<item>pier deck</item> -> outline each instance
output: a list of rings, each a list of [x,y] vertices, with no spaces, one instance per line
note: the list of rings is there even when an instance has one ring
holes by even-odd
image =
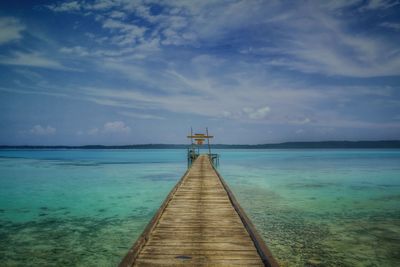
[[[157,213],[120,264],[120,266],[254,266],[278,266],[265,244],[235,199],[231,191],[213,167],[206,155],[200,155],[170,193]]]

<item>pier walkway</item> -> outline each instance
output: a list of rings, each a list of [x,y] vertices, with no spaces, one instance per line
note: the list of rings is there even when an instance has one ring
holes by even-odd
[[[261,266],[278,266],[265,244],[235,199],[229,188],[211,164],[207,155],[200,155],[173,189],[139,238],[122,261],[120,266]]]

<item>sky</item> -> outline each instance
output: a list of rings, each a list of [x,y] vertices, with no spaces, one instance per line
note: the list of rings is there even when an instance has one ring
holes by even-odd
[[[400,139],[400,0],[280,1],[236,0],[184,1],[111,0],[95,1],[82,0],[66,1],[28,1],[2,0],[0,4],[0,145],[83,145],[98,144],[113,145],[159,143],[175,144],[188,142],[186,136],[192,126],[195,132],[203,132],[206,126],[215,137],[214,143],[235,144],[256,144],[292,141],[349,140],[387,140]]]

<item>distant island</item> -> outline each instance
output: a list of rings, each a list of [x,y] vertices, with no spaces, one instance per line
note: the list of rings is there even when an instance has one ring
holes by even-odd
[[[400,140],[389,140],[387,141],[329,141],[307,142],[288,142],[272,144],[242,145],[244,144],[213,144],[210,146],[214,149],[350,149],[363,148],[374,149],[393,148],[391,149],[400,148]],[[63,146],[65,145],[53,146],[27,145],[14,146],[6,145],[0,145],[0,149],[184,149],[188,147],[188,144],[140,144],[136,145],[94,145],[72,146]]]

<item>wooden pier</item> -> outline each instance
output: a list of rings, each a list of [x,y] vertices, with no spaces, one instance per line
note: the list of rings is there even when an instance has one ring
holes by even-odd
[[[212,165],[208,155],[200,155],[172,190],[160,208],[136,242],[119,265],[122,266],[245,266],[278,266],[271,253],[238,203],[227,185]]]

